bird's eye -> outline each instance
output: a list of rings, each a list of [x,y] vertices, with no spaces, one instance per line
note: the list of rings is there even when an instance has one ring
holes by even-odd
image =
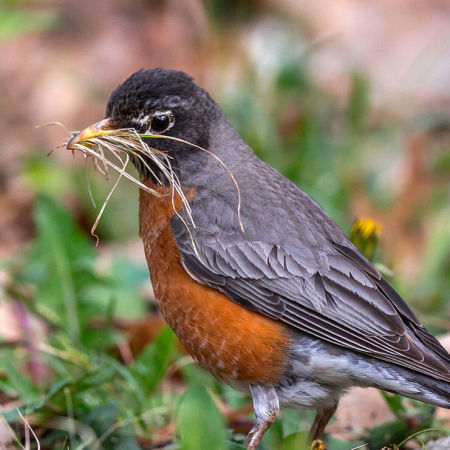
[[[150,131],[155,134],[160,134],[166,131],[173,126],[174,122],[174,116],[170,113],[157,113],[151,117],[150,122]]]

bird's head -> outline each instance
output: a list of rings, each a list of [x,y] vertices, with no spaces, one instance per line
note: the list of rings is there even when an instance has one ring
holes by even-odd
[[[215,121],[222,116],[220,108],[204,89],[200,88],[193,82],[192,78],[183,72],[158,68],[151,70],[140,70],[132,75],[112,92],[107,104],[105,118],[97,123],[88,127],[73,137],[67,145],[69,149],[84,141],[114,134],[117,130],[128,129],[133,129],[141,136],[152,135],[152,138],[141,137],[147,143],[152,147],[170,156],[174,166],[189,166],[194,154],[200,153],[198,147],[208,148],[210,133]],[[184,140],[194,145],[189,146],[179,141],[166,139],[163,137],[169,137]],[[146,174],[141,164],[137,164],[143,178]]]

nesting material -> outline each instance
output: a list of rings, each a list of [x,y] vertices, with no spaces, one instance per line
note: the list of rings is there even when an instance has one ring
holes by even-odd
[[[99,172],[107,179],[109,179],[111,169],[119,174],[117,179],[103,204],[91,229],[91,234],[98,240],[95,230],[112,195],[122,178],[126,178],[141,189],[160,198],[162,194],[148,186],[134,176],[127,172],[127,167],[131,160],[140,170],[151,174],[155,181],[161,185],[166,182],[171,186],[171,198],[174,212],[183,222],[191,235],[191,227],[196,228],[192,215],[191,208],[178,178],[171,164],[171,157],[165,153],[147,144],[143,139],[166,139],[180,142],[205,152],[215,159],[228,173],[236,188],[238,197],[237,211],[241,230],[245,232],[241,217],[241,196],[239,186],[232,172],[219,157],[208,150],[184,140],[170,136],[147,134],[138,134],[134,128],[126,129],[110,130],[108,134],[96,136],[85,140],[73,143],[67,142],[53,149],[49,154],[58,148],[65,147],[74,153],[79,151],[87,161],[92,160],[95,168]],[[183,204],[183,209],[185,213],[185,218],[175,208],[175,196],[179,196]],[[197,254],[195,244],[192,238],[193,247]],[[58,123],[50,123],[56,125],[64,126]]]

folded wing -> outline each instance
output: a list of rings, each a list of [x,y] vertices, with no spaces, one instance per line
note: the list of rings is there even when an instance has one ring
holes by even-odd
[[[284,245],[245,239],[245,233],[238,236],[216,235],[196,230],[192,236],[195,242],[195,251],[190,237],[175,226],[174,233],[177,239],[184,265],[188,272],[198,280],[226,294],[229,298],[245,307],[285,323],[293,328],[340,346],[403,366],[438,379],[450,381],[450,357],[444,348],[423,326],[405,302],[373,266],[350,245],[331,241],[320,249],[299,245],[294,248],[288,248]]]

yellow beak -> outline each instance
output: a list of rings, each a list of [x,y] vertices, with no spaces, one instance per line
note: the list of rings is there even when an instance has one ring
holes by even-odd
[[[66,148],[71,150],[75,149],[75,145],[84,141],[94,138],[110,134],[114,132],[110,118],[107,118],[86,128],[71,138],[68,143]]]

